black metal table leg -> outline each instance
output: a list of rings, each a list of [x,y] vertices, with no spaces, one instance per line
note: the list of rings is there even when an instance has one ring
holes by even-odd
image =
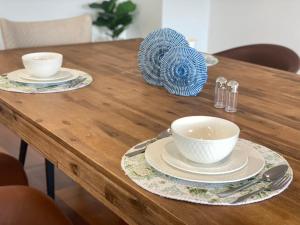
[[[46,176],[47,192],[48,196],[54,199],[55,199],[55,177],[54,179],[55,174],[54,170],[54,166],[51,162],[46,159],[45,160]]]
[[[24,167],[27,151],[28,147],[28,143],[21,139],[20,146],[19,156],[19,160]]]

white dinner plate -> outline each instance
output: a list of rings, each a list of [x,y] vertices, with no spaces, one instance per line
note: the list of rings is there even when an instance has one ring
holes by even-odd
[[[169,176],[188,181],[206,183],[228,183],[235,182],[247,179],[252,177],[258,174],[264,167],[265,161],[262,155],[256,150],[252,147],[247,145],[240,141],[239,140],[235,148],[243,148],[247,151],[248,155],[248,162],[246,166],[238,171],[226,174],[213,175],[201,174],[194,173],[183,171],[171,166],[162,159],[163,146],[172,141],[172,137],[168,137],[157,141],[149,145],[146,150],[145,154],[145,158],[149,165],[160,172]]]
[[[208,67],[211,66],[216,65],[219,61],[216,57],[210,54],[204,53],[203,53],[206,63],[206,64]]]
[[[61,70],[57,73],[62,75],[55,75],[57,76],[53,79],[48,78],[47,80],[43,79],[27,79],[24,77],[28,76],[28,75],[25,69],[21,69],[8,73],[7,76],[8,80],[15,82],[26,84],[35,84],[39,85],[50,84],[55,84],[67,82],[76,79],[80,75],[81,71],[65,68],[61,68]],[[58,79],[56,79],[57,77],[61,77]]]
[[[65,79],[71,76],[73,75],[70,72],[61,70],[57,72],[57,73],[52,76],[48,77],[38,77],[28,74],[25,69],[25,71],[21,73],[20,72],[20,77],[27,80],[34,81],[53,81],[58,80]]]
[[[248,154],[245,148],[235,148],[230,155],[220,162],[215,163],[211,164],[201,164],[193,162],[186,158],[180,153],[172,139],[168,142],[161,142],[159,148],[162,148],[162,157],[165,162],[174,167],[181,170],[193,173],[206,174],[214,175],[231,173],[239,170],[246,166],[248,162]]]

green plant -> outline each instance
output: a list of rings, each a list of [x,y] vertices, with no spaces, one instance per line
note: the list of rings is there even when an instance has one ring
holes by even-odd
[[[95,21],[93,21],[93,24],[97,26],[102,26],[106,27],[111,31],[110,35],[114,38],[116,38],[125,30],[127,26],[131,24],[133,19],[133,13],[136,9],[136,4],[135,4],[130,0],[124,1],[120,3],[116,2],[119,0],[106,0],[108,1],[103,1],[99,3],[95,2],[89,5],[89,7],[95,9],[99,10],[97,17]]]

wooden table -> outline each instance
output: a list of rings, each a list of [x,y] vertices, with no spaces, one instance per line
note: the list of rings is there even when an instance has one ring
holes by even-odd
[[[8,72],[22,67],[20,58],[22,54],[34,51],[55,51],[64,54],[64,66],[89,72],[95,79],[91,86],[71,92],[51,94],[22,94],[0,91],[0,122],[12,130],[36,148],[49,160],[130,224],[163,224],[202,224],[206,225],[261,224],[300,224],[300,77],[294,74],[222,58],[219,64],[209,69],[209,81],[198,97],[180,97],[168,94],[164,89],[148,85],[143,80],[137,66],[137,50],[141,40],[131,40],[127,41],[65,46],[36,49],[14,50],[0,52],[0,73]],[[140,188],[125,176],[120,166],[121,157],[131,146],[141,141],[154,136],[169,126],[172,121],[180,117],[189,115],[208,115],[226,118],[238,124],[241,129],[241,137],[260,143],[282,154],[290,163],[294,171],[294,180],[290,187],[283,194],[261,203],[234,207],[209,206],[166,199],[150,193]],[[213,108],[213,91],[215,78],[220,75],[238,80],[240,84],[238,112],[232,114]]]

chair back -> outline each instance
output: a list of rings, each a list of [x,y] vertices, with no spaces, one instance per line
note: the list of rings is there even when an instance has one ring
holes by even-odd
[[[257,44],[253,45],[243,46],[226,50],[215,54],[217,55],[248,62],[256,64],[274,68],[291,72],[297,72],[299,69],[299,58],[297,54],[292,50],[286,47],[278,45],[268,44]]]
[[[19,22],[11,21],[4,19],[0,20],[4,49],[22,48],[31,47],[49,46],[70,44],[83,43],[91,42],[91,36],[92,20],[89,15],[83,15],[81,16],[65,19],[49,21],[27,22]]]

